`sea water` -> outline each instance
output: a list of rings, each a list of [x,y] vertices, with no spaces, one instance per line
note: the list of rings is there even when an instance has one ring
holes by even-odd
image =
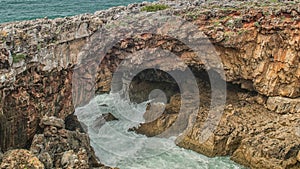
[[[106,94],[95,97],[88,105],[76,109],[75,113],[87,129],[91,140],[91,144],[100,160],[105,165],[118,167],[121,169],[242,169],[243,167],[233,162],[227,157],[223,157],[209,158],[193,151],[184,149],[176,146],[174,142],[175,138],[169,138],[147,137],[127,130],[144,122],[143,115],[146,108],[147,102],[139,104],[134,104],[120,98],[119,94]],[[102,127],[99,126],[95,127],[99,117],[107,113],[112,113],[118,120],[106,122]]]
[[[51,19],[60,17],[71,16],[86,13],[93,13],[99,10],[107,9],[114,6],[122,6],[138,2],[142,2],[145,0],[85,0],[0,0],[0,23],[7,22],[24,20],[28,20],[47,17]],[[155,0],[148,0],[149,3]]]

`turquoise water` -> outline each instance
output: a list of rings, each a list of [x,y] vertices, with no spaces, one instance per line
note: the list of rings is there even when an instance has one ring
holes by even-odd
[[[82,122],[87,126],[92,145],[97,155],[100,159],[102,163],[111,166],[115,166],[121,169],[243,169],[245,168],[233,162],[227,157],[210,158],[192,151],[177,147],[174,143],[174,138],[163,138],[153,137],[149,138],[143,135],[140,135],[133,132],[128,132],[128,129],[144,121],[143,114],[145,111],[147,103],[133,104],[120,98],[118,94],[107,94],[98,96],[85,106],[76,109],[75,113],[81,122]],[[96,126],[95,119],[108,112],[109,112],[119,119],[118,121],[114,121],[106,122],[102,127]]]
[[[43,18],[47,16],[49,18],[53,18],[69,16],[86,13],[93,13],[96,11],[106,9],[115,6],[127,5],[131,3],[138,2],[142,2],[146,0],[125,0],[127,1],[121,0],[0,0],[0,23],[14,21],[25,20],[29,20],[39,18]],[[150,2],[155,0],[147,0]]]

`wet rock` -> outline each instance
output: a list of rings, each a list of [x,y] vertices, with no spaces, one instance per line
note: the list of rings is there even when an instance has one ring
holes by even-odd
[[[161,134],[165,131],[172,126],[172,125],[176,120],[178,116],[180,105],[181,100],[179,95],[174,95],[176,96],[171,97],[170,102],[169,104],[165,105],[161,103],[153,103],[149,105],[145,113],[144,112],[145,123],[140,124],[140,126],[128,130],[130,131],[134,131],[140,134],[143,134],[149,137],[151,137],[156,136]]]
[[[101,116],[96,119],[95,120],[92,127],[93,127],[94,130],[97,130],[101,128],[106,122],[110,121],[119,120],[110,113],[105,113],[107,114],[102,114]]]
[[[110,113],[106,113],[101,116],[107,121],[111,121],[118,120],[115,116]]]
[[[0,168],[13,169],[19,168],[22,169],[27,168],[44,169],[44,166],[42,162],[35,156],[30,151],[22,149],[17,149],[15,150],[11,150],[5,153],[3,157],[2,162],[0,166]]]

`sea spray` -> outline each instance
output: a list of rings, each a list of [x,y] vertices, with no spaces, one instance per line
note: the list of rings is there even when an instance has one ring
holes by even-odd
[[[155,169],[159,168],[168,169],[186,168],[195,169],[229,169],[239,169],[243,167],[231,161],[226,157],[209,158],[195,152],[178,147],[174,143],[175,138],[166,138],[148,137],[128,131],[129,128],[135,127],[144,122],[143,115],[146,109],[147,102],[136,104],[131,103],[120,98],[119,94],[104,94],[96,97],[85,106],[76,109],[75,113],[78,117],[80,121],[86,125],[91,140],[91,144],[100,160],[104,164],[109,166],[118,167],[122,169]],[[109,112],[119,120],[116,120],[107,122],[99,128],[95,128],[96,119]]]

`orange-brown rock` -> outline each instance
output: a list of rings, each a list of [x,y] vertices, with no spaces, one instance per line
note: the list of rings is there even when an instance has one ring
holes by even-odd
[[[40,169],[44,169],[44,165],[43,164],[37,157],[33,155],[33,153],[27,150],[23,149],[17,149],[15,150],[11,150],[5,153],[3,157],[2,162],[0,165],[0,168],[3,169],[20,169],[29,168]]]
[[[219,3],[213,2],[195,2],[159,1],[170,6],[167,10],[155,12],[153,16],[163,16],[173,14],[192,23],[210,39],[219,54],[225,69],[225,80],[231,83],[238,84],[243,88],[261,94],[255,98],[251,98],[257,102],[248,102],[242,97],[235,97],[231,99],[232,108],[228,103],[224,116],[209,141],[203,144],[199,142],[199,128],[206,116],[206,109],[202,106],[196,125],[190,126],[191,130],[184,135],[178,145],[212,156],[219,155],[232,155],[233,160],[255,168],[271,168],[277,166],[286,168],[299,166],[297,159],[300,142],[294,130],[298,123],[300,88],[300,68],[299,45],[300,9],[298,0],[278,2],[264,1],[260,2],[248,1],[235,1]],[[78,103],[86,103],[93,95],[85,93],[94,90],[98,93],[109,92],[111,88],[112,76],[122,61],[126,60],[138,64],[141,58],[137,57],[129,58],[134,53],[143,49],[158,48],[170,51],[196,72],[204,70],[203,62],[198,60],[186,44],[173,37],[159,34],[162,30],[158,28],[149,33],[136,34],[119,40],[108,51],[99,65],[95,64],[92,59],[87,62],[88,67],[98,71],[96,75],[92,74],[86,67],[77,67],[81,58],[81,52],[88,50],[85,45],[91,43],[96,39],[97,31],[114,21],[131,15],[131,8],[119,7],[104,11],[97,12],[92,15],[88,14],[51,20],[47,19],[0,24],[0,82],[0,148],[5,151],[11,148],[23,148],[31,145],[31,141],[38,130],[42,116],[55,116],[64,119],[74,112],[74,106]],[[163,60],[149,60],[148,65],[163,64],[169,70],[181,69],[183,65]],[[162,83],[170,83],[170,78],[162,76],[158,78],[150,78],[151,83],[158,81]],[[151,15],[145,12],[138,12],[141,5],[136,10],[134,16],[142,18]],[[81,77],[77,77],[77,84],[72,83],[73,71],[80,72]],[[57,131],[49,126],[46,131],[49,137]],[[72,91],[72,85],[83,86],[84,90]],[[115,38],[121,31],[109,33],[108,38]],[[152,125],[165,128],[168,124],[161,125],[158,120]],[[183,36],[192,37],[194,32],[184,32]],[[133,23],[127,28],[140,28]],[[167,118],[174,119],[165,115],[162,120]],[[89,79],[88,83],[81,79]],[[184,28],[184,24],[177,27]],[[76,98],[71,98],[74,93]],[[164,25],[166,30],[168,25]]]

